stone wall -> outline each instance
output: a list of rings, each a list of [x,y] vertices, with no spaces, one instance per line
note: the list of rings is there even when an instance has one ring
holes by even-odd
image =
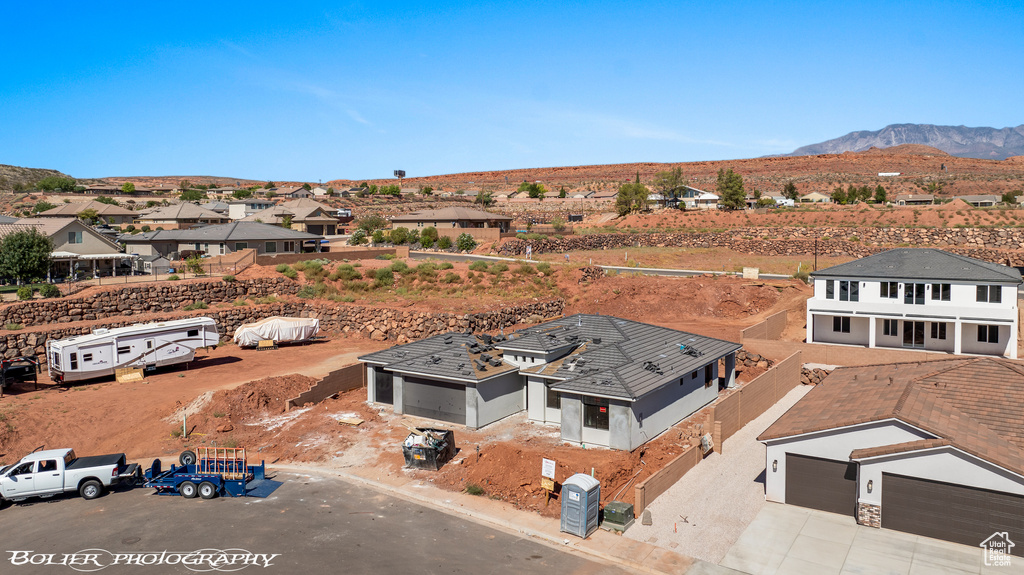
[[[673,233],[595,234],[570,236],[559,239],[526,240],[512,239],[497,249],[500,255],[524,255],[527,245],[532,245],[534,253],[576,251],[631,247],[677,247],[700,248],[724,247],[736,251],[768,256],[787,255],[809,255],[836,256],[863,257],[897,246],[927,246],[942,247],[948,251],[992,262],[1015,266],[1024,266],[1024,253],[1010,250],[1024,250],[1024,228],[895,228],[839,227],[802,228],[792,227],[742,227],[720,232]]]
[[[295,282],[282,277],[225,282],[218,278],[214,279],[183,282],[164,282],[112,287],[80,296],[18,302],[0,307],[0,325],[17,324],[25,327],[61,323],[68,323],[151,313],[169,313],[194,302],[201,301],[211,304],[233,301],[240,298],[256,298],[276,294],[295,294],[300,286]]]
[[[274,316],[315,317],[320,319],[321,329],[325,331],[359,335],[380,341],[404,342],[451,331],[492,332],[518,324],[532,322],[562,314],[565,300],[555,299],[472,313],[433,312],[360,306],[337,303],[298,301],[168,313],[159,319],[166,320],[202,316],[214,318],[223,340],[230,340],[238,326]],[[7,358],[21,355],[38,354],[42,360],[48,339],[60,339],[89,333],[96,328],[125,327],[139,322],[130,316],[98,322],[53,324],[24,330],[0,332],[0,354]]]

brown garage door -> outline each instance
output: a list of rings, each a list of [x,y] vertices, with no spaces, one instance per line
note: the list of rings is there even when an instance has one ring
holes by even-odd
[[[786,454],[786,503],[846,515],[854,515],[856,507],[856,483],[857,471],[855,463],[823,459],[793,454]]]
[[[883,473],[882,488],[881,527],[973,546],[977,546],[995,532],[1007,532],[1011,541],[1024,541],[1024,496],[969,487],[922,479]],[[1024,545],[1016,545],[1012,554],[1024,556]]]

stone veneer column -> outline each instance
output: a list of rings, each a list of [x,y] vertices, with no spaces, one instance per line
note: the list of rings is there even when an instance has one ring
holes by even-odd
[[[877,505],[866,503],[862,503],[858,502],[857,511],[857,520],[858,524],[870,527],[881,528],[880,519],[881,508]]]

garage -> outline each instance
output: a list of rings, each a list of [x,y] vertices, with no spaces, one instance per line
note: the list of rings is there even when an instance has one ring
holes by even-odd
[[[857,496],[857,464],[852,462],[836,461],[788,453],[786,453],[786,470],[785,503],[794,505],[852,516],[855,512]]]
[[[391,405],[394,403],[393,380],[393,374],[379,367],[374,367],[374,401],[380,403]]]
[[[883,473],[882,488],[881,527],[973,546],[977,546],[996,532],[1008,532],[1010,541],[1024,541],[1024,496],[892,474]],[[1024,545],[1017,545],[1012,554],[1024,556]]]
[[[463,384],[406,376],[403,385],[403,407],[406,414],[466,425],[466,388]]]

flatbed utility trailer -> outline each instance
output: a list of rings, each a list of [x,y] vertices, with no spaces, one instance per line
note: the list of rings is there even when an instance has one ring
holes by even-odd
[[[245,448],[201,447],[194,452],[185,450],[179,457],[180,466],[172,464],[168,470],[162,470],[160,459],[154,460],[152,467],[145,472],[145,486],[155,488],[157,495],[180,495],[187,499],[198,497],[205,499],[211,499],[217,496],[243,497],[247,495],[247,489],[255,483],[265,481],[265,462],[261,461],[260,465],[248,465]]]
[[[0,359],[0,398],[4,393],[4,389],[15,382],[24,381],[30,381],[34,384],[34,389],[38,390],[38,375],[41,370],[39,363],[38,357],[34,355],[29,355],[25,356]]]

